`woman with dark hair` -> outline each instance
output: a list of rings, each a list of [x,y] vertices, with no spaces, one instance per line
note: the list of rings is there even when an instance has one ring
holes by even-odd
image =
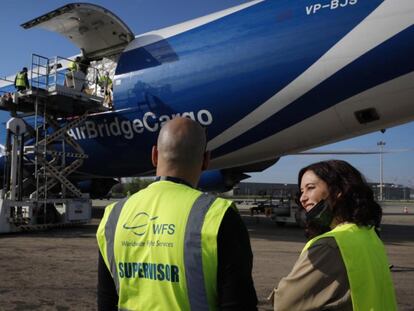
[[[312,164],[299,171],[298,182],[300,191],[299,204],[306,210],[306,233],[311,239],[305,246],[300,256],[289,275],[281,280],[277,288],[273,291],[272,296],[275,310],[376,310],[390,311],[397,310],[395,295],[385,249],[377,234],[382,216],[381,208],[374,200],[372,191],[365,181],[361,173],[347,162],[338,160],[331,160]]]

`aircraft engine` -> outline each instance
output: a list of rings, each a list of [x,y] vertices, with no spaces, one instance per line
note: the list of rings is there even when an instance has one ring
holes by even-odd
[[[242,180],[251,176],[231,169],[225,169],[221,170],[211,170],[203,172],[197,187],[203,191],[214,192],[225,192],[230,190],[237,184]]]
[[[218,170],[212,170],[204,171],[201,176],[198,186],[198,188],[204,191],[213,192],[225,192],[230,190],[237,184],[241,181],[245,179],[251,177],[244,173],[249,172],[260,172],[273,165],[280,159],[278,158],[268,160],[241,166]]]

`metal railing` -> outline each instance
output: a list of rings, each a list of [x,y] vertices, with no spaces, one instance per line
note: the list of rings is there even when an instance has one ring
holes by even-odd
[[[32,61],[30,73],[30,80],[31,82],[29,86],[43,89],[47,89],[49,85],[49,78],[49,59],[45,57],[36,54],[32,54]]]
[[[43,89],[49,89],[52,87],[57,85],[71,88],[89,95],[95,95],[93,96],[104,97],[98,89],[98,81],[99,73],[98,69],[86,64],[81,61],[77,62],[67,58],[57,56],[53,58],[49,58],[36,54],[32,54],[31,77],[30,75],[31,86]],[[72,62],[75,63],[78,70],[73,71],[68,68]]]
[[[66,87],[88,95],[92,95],[101,98],[105,98],[105,93],[103,88],[98,82],[100,77],[105,74],[89,64],[58,56],[51,58],[46,57],[36,54],[32,54],[30,70],[28,78],[29,80],[29,89],[42,89],[49,90],[56,86]],[[0,96],[15,92],[14,81],[10,77],[0,76],[0,82],[3,81],[7,83],[0,83]],[[75,71],[71,71],[68,67],[73,62],[79,70]]]

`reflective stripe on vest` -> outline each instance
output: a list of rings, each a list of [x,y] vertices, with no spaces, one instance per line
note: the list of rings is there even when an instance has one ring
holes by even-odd
[[[188,294],[190,305],[192,310],[209,310],[209,306],[205,286],[202,258],[201,231],[205,216],[210,207],[213,203],[215,199],[215,196],[206,194],[203,194],[199,196],[193,205],[190,213],[186,228],[185,235],[184,256]]]
[[[107,257],[117,292],[119,293],[119,280],[117,276],[117,270],[114,253],[114,243],[115,233],[119,217],[121,213],[122,209],[124,205],[128,198],[126,198],[117,202],[111,212],[108,218],[105,228],[105,235],[107,246]]]
[[[24,73],[21,72],[17,74],[16,81],[16,86],[27,87],[26,83],[26,79],[25,78],[27,74],[27,73],[24,72]]]
[[[338,245],[346,270],[351,291],[352,304],[354,311],[363,311],[367,310],[378,311],[392,311],[397,310],[394,287],[393,287],[389,265],[384,246],[382,242],[378,237],[373,228],[363,227],[359,227],[355,224],[341,224],[332,230],[313,239],[306,244],[302,252],[306,251],[310,247],[319,239],[327,237],[333,237]]]

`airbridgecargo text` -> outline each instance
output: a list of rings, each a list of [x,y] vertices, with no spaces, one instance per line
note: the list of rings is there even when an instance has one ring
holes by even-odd
[[[90,139],[108,137],[114,136],[115,137],[119,136],[129,140],[134,138],[136,134],[141,134],[145,132],[156,132],[168,121],[176,117],[188,117],[198,122],[204,126],[210,125],[213,121],[212,114],[207,110],[200,110],[197,112],[192,112],[194,111],[158,116],[152,112],[146,112],[141,119],[126,120],[121,117],[116,117],[110,120],[103,119],[98,121],[90,120],[85,121],[84,125],[70,130],[68,133],[71,137],[77,140],[86,139]]]

